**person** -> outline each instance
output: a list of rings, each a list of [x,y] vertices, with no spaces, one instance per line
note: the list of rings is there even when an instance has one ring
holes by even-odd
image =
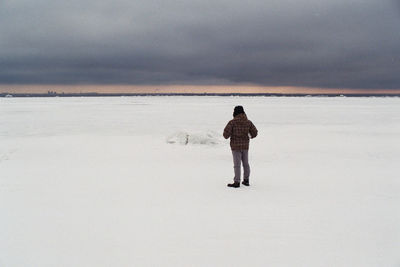
[[[241,163],[243,163],[244,172],[242,185],[249,186],[250,167],[248,161],[249,139],[256,137],[258,133],[257,129],[251,121],[247,119],[247,117],[242,106],[236,106],[234,109],[233,115],[234,119],[230,120],[224,129],[223,135],[225,139],[230,138],[230,146],[232,151],[234,166],[234,181],[232,184],[228,184],[228,187],[232,187],[236,188],[240,187],[241,175]]]

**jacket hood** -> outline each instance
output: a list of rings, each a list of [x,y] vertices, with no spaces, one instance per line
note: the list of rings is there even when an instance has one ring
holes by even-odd
[[[234,120],[247,120],[247,117],[245,113],[243,113],[236,115],[234,118]]]

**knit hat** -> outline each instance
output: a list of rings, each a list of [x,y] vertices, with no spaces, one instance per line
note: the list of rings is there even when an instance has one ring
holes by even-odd
[[[242,106],[236,106],[234,109],[234,111],[233,116],[235,117],[240,114],[245,114],[244,110]]]

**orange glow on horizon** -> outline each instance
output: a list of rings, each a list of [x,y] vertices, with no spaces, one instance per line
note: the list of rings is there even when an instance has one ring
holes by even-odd
[[[243,85],[0,85],[0,93],[46,93],[49,91],[60,93],[64,92],[65,93],[270,93],[293,94],[297,93],[304,94],[344,94],[348,93],[355,94],[400,94],[400,89],[388,90],[383,89],[379,90],[357,89],[338,89],[322,88],[300,87],[281,86],[281,87],[264,86],[241,84]]]

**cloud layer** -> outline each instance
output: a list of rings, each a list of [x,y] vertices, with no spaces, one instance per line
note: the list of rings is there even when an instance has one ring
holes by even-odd
[[[0,3],[0,83],[5,84],[226,84],[249,83],[268,86],[294,86],[331,88],[400,89],[400,1],[352,0],[252,0],[248,1],[228,0],[207,1],[203,0],[158,0],[136,1],[115,0],[57,1],[43,0],[31,1],[23,0],[19,1],[5,0]]]

